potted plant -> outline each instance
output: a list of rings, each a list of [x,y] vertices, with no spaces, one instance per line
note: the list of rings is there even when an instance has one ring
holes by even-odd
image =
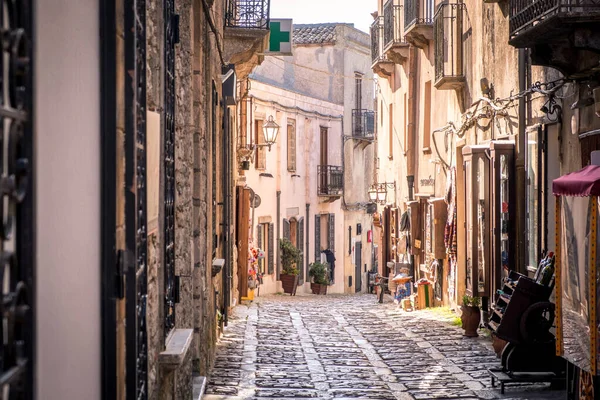
[[[477,337],[478,335],[477,330],[479,326],[480,322],[480,297],[472,297],[464,294],[463,299],[463,303],[461,307],[462,314],[461,315],[462,326],[465,331],[464,336],[469,337]]]
[[[329,284],[329,268],[327,263],[322,263],[317,261],[311,264],[308,272],[310,277],[312,278],[311,289],[313,294],[318,294],[327,295],[327,288]]]
[[[284,292],[293,295],[295,295],[298,282],[298,277],[299,271],[295,265],[302,262],[302,252],[294,246],[288,239],[282,238],[280,241],[280,245],[282,270],[280,276],[280,278]]]

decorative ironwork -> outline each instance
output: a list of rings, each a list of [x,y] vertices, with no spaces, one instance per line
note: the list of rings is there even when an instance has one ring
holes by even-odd
[[[397,43],[405,43],[404,34],[404,29],[403,6],[394,4],[394,0],[388,0],[384,7],[384,14],[383,16],[384,20],[383,37],[384,47],[386,48],[391,45]]]
[[[453,4],[443,3],[438,6],[435,14],[434,25],[434,38],[435,46],[434,50],[435,68],[435,78],[436,82],[445,77],[463,77],[463,72],[462,57],[463,51],[462,40],[464,4]]]
[[[225,27],[230,27],[254,29],[269,29],[270,0],[226,0],[225,7],[224,23]]]
[[[175,15],[174,0],[164,0],[165,45],[164,50],[165,76],[164,105],[165,114],[164,135],[164,158],[163,162],[165,170],[164,201],[164,260],[165,264],[164,281],[164,326],[165,338],[175,325],[176,282],[175,271],[175,150],[175,31],[174,23]]]
[[[132,262],[128,263],[126,279],[126,368],[127,372],[126,383],[127,398],[142,400],[147,399],[147,363],[148,359],[146,317],[147,289],[147,251],[146,166],[146,7],[145,0],[126,1],[125,10],[125,64],[126,68],[125,103],[126,116],[125,121],[125,172],[126,188],[135,188],[125,191],[126,246],[129,253],[134,255]]]
[[[343,170],[340,166],[324,165],[317,165],[318,183],[318,194],[321,196],[341,196],[343,192]]]
[[[435,4],[434,0],[405,0],[404,7],[405,24],[403,29],[406,31],[414,25],[433,25],[434,9]]]
[[[509,6],[509,27],[511,40],[532,28],[541,29],[541,25],[550,26],[553,22],[555,17],[562,16],[572,19],[579,19],[583,18],[589,21],[592,13],[597,16],[600,12],[600,0],[538,0],[534,1],[528,0],[511,0]]]
[[[32,122],[33,95],[32,90],[32,27],[34,6],[32,1],[3,2],[0,11],[0,19],[2,26],[2,72],[0,82],[3,89],[0,107],[2,138],[0,142],[0,183],[3,206],[0,210],[0,255],[2,262],[0,281],[2,291],[0,335],[3,339],[0,355],[0,380],[5,398],[16,399],[33,399],[33,372],[35,368],[34,351],[34,312],[32,308],[34,291],[34,203],[31,189],[33,184],[32,168],[33,144],[34,137]]]
[[[371,45],[371,50],[372,60],[375,64],[382,56],[383,52],[382,45],[383,23],[383,17],[377,17],[370,27]]]
[[[352,137],[355,138],[373,139],[375,134],[376,125],[375,123],[376,117],[376,113],[375,111],[360,109],[352,109]]]

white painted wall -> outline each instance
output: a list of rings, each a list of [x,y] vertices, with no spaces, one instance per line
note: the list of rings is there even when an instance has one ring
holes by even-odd
[[[47,400],[83,399],[100,399],[101,386],[100,265],[100,200],[99,41],[99,17],[98,2],[94,0],[37,1],[35,33],[35,104],[36,154],[35,163],[37,231],[36,261],[37,265],[37,294],[36,303],[37,331],[36,388],[37,398]]]

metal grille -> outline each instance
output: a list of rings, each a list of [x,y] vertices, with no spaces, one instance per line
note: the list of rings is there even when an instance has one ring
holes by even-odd
[[[165,43],[164,51],[165,73],[164,106],[165,112],[164,135],[164,166],[165,174],[164,197],[164,252],[165,268],[164,283],[165,287],[164,310],[164,324],[165,338],[175,325],[176,281],[175,272],[175,160],[175,57],[174,0],[164,0]]]
[[[414,25],[432,25],[434,17],[434,0],[405,0],[404,9],[405,22],[404,31],[410,28]]]
[[[383,38],[384,48],[396,43],[404,43],[404,22],[403,5],[394,5],[394,0],[389,0],[384,6],[384,31]]]
[[[436,81],[448,76],[457,77],[463,75],[462,60],[462,48],[463,14],[464,4],[440,4],[435,14],[434,27],[434,38],[435,46],[434,50],[435,66],[435,77]]]
[[[227,27],[233,27],[255,29],[269,29],[269,18],[270,0],[226,0],[225,6],[224,25]]]
[[[32,301],[34,294],[34,203],[31,190],[33,184],[32,167],[33,143],[34,137],[32,127],[32,52],[33,46],[30,40],[32,36],[33,6],[32,1],[5,2],[0,9],[0,20],[2,24],[2,73],[0,79],[2,89],[2,102],[0,106],[2,133],[0,144],[0,182],[3,206],[0,210],[1,227],[0,232],[0,253],[3,271],[0,275],[3,300],[0,304],[2,319],[0,326],[0,336],[4,339],[0,352],[0,378],[5,398],[16,399],[33,399],[34,343],[34,313],[32,309]]]
[[[340,166],[324,165],[317,166],[318,180],[318,194],[328,196],[340,196],[343,192],[343,170]]]
[[[305,257],[304,244],[304,218],[300,218],[297,226],[298,230],[297,238],[298,248],[302,254],[302,262],[298,263],[299,275],[299,282],[302,284],[304,281],[304,261]]]
[[[371,52],[373,64],[378,61],[382,55],[381,42],[382,39],[383,21],[382,17],[377,17],[370,27],[371,45]]]
[[[509,26],[511,38],[518,35],[523,31],[533,27],[539,23],[547,23],[551,18],[560,14],[569,14],[570,17],[576,17],[589,16],[591,12],[596,14],[600,12],[600,0],[537,0],[532,2],[531,0],[511,0],[509,6]]]
[[[274,259],[275,249],[274,242],[275,244],[274,235],[274,225],[275,224],[271,223],[268,226],[268,273],[273,275],[274,271]]]
[[[315,215],[315,246],[314,244],[315,252],[315,262],[321,261],[320,260],[321,248],[320,250],[321,245],[320,226],[320,215],[316,214],[318,215]]]
[[[358,138],[373,139],[375,134],[375,126],[376,115],[375,111],[360,109],[352,109],[352,137]]]
[[[126,338],[127,398],[142,400],[147,399],[147,340],[146,317],[147,285],[147,240],[146,217],[146,63],[146,0],[133,0],[125,3],[125,60],[126,74],[125,97],[125,110],[132,110],[126,113],[125,126],[125,176],[127,188],[135,188],[135,190],[125,190],[126,247],[134,256],[134,262],[128,265],[126,280],[126,315],[127,321]]]

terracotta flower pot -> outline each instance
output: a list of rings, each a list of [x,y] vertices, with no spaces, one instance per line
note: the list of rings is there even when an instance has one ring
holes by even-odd
[[[327,293],[327,285],[312,283],[311,284],[311,289],[313,294],[322,295],[326,295]]]
[[[478,337],[477,330],[479,326],[481,316],[479,307],[461,306],[461,310],[462,312],[461,316],[462,326],[465,331],[464,336],[471,337]]]
[[[280,278],[284,292],[293,295],[295,295],[299,277],[296,275],[280,274]]]

